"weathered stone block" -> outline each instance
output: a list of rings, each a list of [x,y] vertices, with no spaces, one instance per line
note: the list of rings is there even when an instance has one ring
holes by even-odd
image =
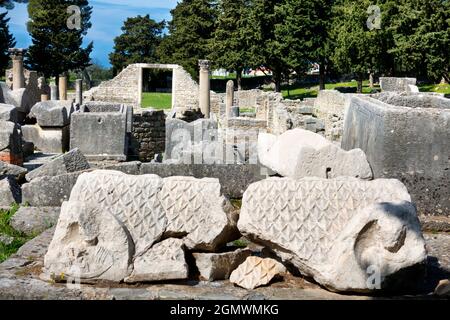
[[[0,178],[7,176],[12,176],[16,178],[16,180],[20,180],[25,176],[28,171],[28,170],[22,167],[14,165],[4,162],[0,161]]]
[[[60,207],[21,207],[14,215],[11,219],[10,223],[13,228],[27,235],[32,236],[41,233],[57,224],[60,211]]]
[[[244,236],[270,248],[284,261],[298,268],[303,275],[312,277],[320,284],[333,291],[371,292],[380,289],[393,289],[396,282],[392,279],[407,281],[403,277],[407,276],[409,270],[426,260],[425,244],[416,212],[405,186],[397,180],[377,180],[369,182],[351,178],[343,178],[330,180],[311,178],[296,180],[284,178],[271,178],[251,185],[245,193],[238,228]],[[375,279],[371,277],[374,273],[379,276]]]
[[[23,195],[22,199],[22,203],[27,204],[33,207],[60,207],[64,201],[68,200],[71,192],[78,178],[82,172],[74,172],[76,173],[65,174],[52,177],[41,177],[34,179],[30,182],[23,185],[22,188]]]
[[[188,266],[185,259],[184,247],[183,240],[170,238],[155,245],[142,255],[135,258],[133,264],[133,272],[129,277],[124,280],[128,283],[175,280],[187,279],[189,274]]]
[[[323,137],[312,132],[300,129],[294,129],[286,132],[279,137],[269,134],[261,133],[258,138],[258,153],[260,162],[267,167],[275,171],[284,177],[299,178],[309,177],[332,178],[343,176],[357,177],[363,179],[372,179],[372,171],[364,153],[360,148],[346,152]]]
[[[132,121],[130,114],[130,108],[123,105],[119,107],[112,105],[104,104],[106,105],[85,106],[82,110],[85,112],[76,112],[72,114],[71,125],[70,148],[77,148],[89,159],[95,159],[100,160],[104,159],[113,160],[125,161],[127,157],[129,137],[129,121]]]
[[[70,124],[70,118],[71,114],[75,111],[75,107],[72,101],[45,101],[35,104],[31,109],[29,116],[31,118],[35,118],[38,124],[42,127],[62,127],[66,126]]]
[[[38,125],[26,125],[22,127],[23,139],[27,142],[33,143],[36,148],[43,152],[48,153],[61,153],[65,152],[69,150],[70,134],[70,127],[68,126],[61,128],[42,128]]]
[[[229,278],[232,272],[248,258],[252,253],[252,251],[247,249],[239,249],[234,251],[222,253],[193,253],[195,260],[196,267],[198,268],[201,278],[208,281],[225,280]]]
[[[416,85],[418,79],[414,78],[406,78],[384,77],[380,77],[380,86],[383,92],[384,91],[405,92],[409,92],[409,85]]]
[[[450,132],[450,100],[442,98],[424,98],[410,104],[411,96],[403,95],[390,100],[401,106],[387,104],[370,97],[353,97],[346,116],[342,147],[346,150],[359,148],[364,151],[373,170],[374,178],[395,178],[401,180],[407,187],[420,214],[450,216],[450,172],[449,168]],[[401,105],[409,105],[418,107],[407,107]]]
[[[14,123],[18,121],[18,116],[17,109],[15,106],[7,104],[0,103],[0,120],[14,122]]]
[[[21,191],[20,187],[14,179],[10,177],[7,177],[0,180],[0,206],[3,207],[8,207],[11,205],[15,203],[20,203],[21,201]]]
[[[27,182],[39,177],[52,176],[56,176],[64,174],[87,170],[90,169],[90,165],[82,153],[78,149],[74,149],[60,156],[55,157],[55,159],[32,171],[26,175]]]
[[[252,290],[258,287],[263,286],[268,284],[277,276],[287,271],[285,267],[280,263],[275,260],[268,258],[264,259],[259,257],[249,257],[235,270],[234,270],[230,277],[230,282],[242,287],[248,290]]]

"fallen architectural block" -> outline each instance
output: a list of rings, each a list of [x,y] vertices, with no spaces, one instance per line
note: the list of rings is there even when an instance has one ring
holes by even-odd
[[[99,170],[81,174],[72,190],[69,201],[63,205],[53,241],[46,258],[45,264],[49,274],[73,274],[73,270],[80,263],[82,281],[99,280],[121,281],[126,278],[128,282],[182,279],[187,277],[183,250],[184,246],[201,250],[213,250],[233,240],[236,229],[236,221],[224,211],[225,198],[220,195],[220,185],[217,179],[199,179],[179,177],[163,179],[155,175],[132,176],[117,171]],[[111,233],[117,231],[117,224],[121,229],[117,239],[111,240]],[[71,249],[74,255],[62,258],[63,252]],[[117,248],[110,244],[106,245],[103,241],[116,241]],[[122,253],[125,247],[129,252],[127,256]],[[118,255],[113,254],[112,249],[120,251]],[[153,269],[154,265],[160,265],[159,269]],[[126,238],[122,238],[122,232],[126,233]],[[36,178],[31,184],[43,178]],[[170,237],[184,237],[179,240]],[[108,223],[107,219],[114,220]]]
[[[159,197],[167,217],[168,223],[165,233],[165,237],[174,237],[185,235],[184,242],[187,248],[194,250],[200,250],[213,251],[230,241],[235,233],[235,229],[233,225],[233,221],[227,217],[225,210],[225,206],[230,203],[221,195],[220,184],[217,179],[205,178],[200,180],[190,177],[170,177],[164,179],[164,183]]]
[[[124,105],[101,103],[84,104],[80,112],[73,113],[71,118],[70,143],[70,148],[77,148],[90,160],[109,160],[126,161],[127,157],[129,141],[132,130],[132,119],[133,117],[132,108]]]
[[[369,292],[379,289],[394,289],[397,280],[408,281],[401,277],[407,277],[409,268],[425,262],[427,255],[420,225],[414,206],[410,203],[411,199],[404,185],[397,180],[386,180],[364,181],[352,178],[327,179],[308,178],[297,180],[285,178],[271,178],[251,185],[244,196],[238,227],[244,236],[268,247],[286,262],[298,268],[303,275],[312,277],[320,284],[333,291]]]
[[[54,281],[64,281],[71,279],[84,281],[95,280],[121,281],[131,273],[131,266],[129,262],[132,258],[133,247],[126,229],[121,223],[111,212],[90,206],[86,203],[72,201],[63,203],[60,217],[51,243],[44,260],[46,272]]]
[[[78,149],[74,149],[60,156],[55,157],[55,159],[32,171],[26,175],[27,182],[39,177],[50,176],[54,176],[87,170],[90,169],[90,165],[82,153]]]
[[[0,120],[0,160],[12,164],[19,165],[23,165],[22,140],[21,132],[19,125],[9,121]]]
[[[20,187],[14,179],[10,177],[7,177],[0,180],[0,207],[8,207],[15,203],[20,203],[21,201],[21,192]]]
[[[21,207],[13,216],[10,221],[11,226],[16,230],[21,232],[29,236],[33,236],[39,234],[48,229],[56,225],[60,212],[60,207]]]
[[[130,277],[126,278],[125,282],[129,283],[171,280],[178,280],[187,279],[189,273],[188,266],[185,259],[184,246],[182,239],[175,239],[171,238],[157,244],[142,255],[135,258],[133,265],[133,271]]]
[[[64,127],[70,124],[70,119],[71,115],[75,110],[75,108],[72,101],[46,101],[35,104],[31,109],[30,113],[28,117],[36,119],[38,125],[42,127]]]
[[[342,146],[345,150],[359,148],[364,151],[373,170],[374,178],[396,178],[403,182],[407,187],[420,214],[450,216],[450,178],[449,161],[450,139],[450,100],[440,97],[427,95],[407,94],[394,95],[390,94],[383,94],[373,97],[352,97],[346,116]],[[376,97],[386,102],[379,101]]]
[[[14,165],[4,162],[0,161],[0,178],[7,176],[11,176],[16,178],[16,180],[20,180],[25,176],[28,171],[28,170],[22,167]]]
[[[6,121],[17,122],[18,120],[17,108],[16,107],[12,105],[4,104],[0,103],[0,120]]]
[[[70,127],[66,126],[62,128],[56,128],[52,127],[46,128],[42,128],[37,124],[35,125],[28,125],[22,126],[23,139],[27,142],[33,143],[36,148],[41,151],[45,153],[63,153],[69,151],[70,135]]]
[[[252,257],[247,258],[244,263],[239,266],[236,270],[234,270],[230,277],[230,282],[249,290],[252,290],[258,287],[263,286],[268,284],[276,277],[282,274],[287,272],[286,268],[280,263],[273,259],[268,258],[264,259],[259,257]]]
[[[406,92],[410,91],[409,85],[416,85],[418,79],[414,78],[407,78],[385,77],[380,77],[380,86],[383,92],[384,91],[402,92]]]
[[[71,191],[82,172],[74,172],[76,173],[64,174],[52,177],[41,177],[34,179],[30,182],[22,185],[22,193],[23,191],[22,203],[34,207],[60,207],[64,201],[69,199]]]
[[[233,271],[247,259],[252,253],[252,251],[247,249],[239,249],[234,251],[222,253],[193,253],[194,258],[196,266],[199,271],[201,279],[209,281],[224,280],[228,279]]]
[[[267,167],[285,177],[296,178],[310,177],[331,178],[343,176],[357,177],[363,179],[372,179],[372,172],[370,166],[363,151],[359,149],[352,150],[347,152],[343,150],[320,135],[301,129],[294,129],[286,132],[279,136],[264,133],[260,133],[258,139],[258,153],[260,162]]]

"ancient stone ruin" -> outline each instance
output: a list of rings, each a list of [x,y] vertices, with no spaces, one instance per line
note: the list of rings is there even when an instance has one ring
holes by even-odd
[[[255,90],[235,90],[234,82],[228,82],[222,94],[210,90],[210,61],[199,60],[199,84],[179,65],[132,64],[114,78],[84,93],[81,79],[76,81],[74,93],[67,93],[68,79],[61,75],[55,85],[24,69],[20,50],[12,50],[13,66],[10,82],[0,84],[0,207],[7,209],[14,203],[21,205],[8,224],[25,235],[36,237],[0,266],[0,298],[50,298],[99,299],[123,297],[194,299],[209,297],[245,299],[257,295],[264,298],[291,298],[302,297],[338,299],[403,293],[421,295],[446,292],[444,278],[450,271],[450,263],[437,239],[448,239],[446,235],[431,235],[422,231],[430,228],[448,231],[450,210],[449,143],[450,100],[435,94],[414,93],[415,79],[381,79],[383,93],[363,95],[327,90],[321,91],[316,99],[286,100],[278,93]],[[167,111],[140,108],[145,69],[166,69],[172,71],[172,109]],[[436,256],[440,266],[431,263],[430,255]],[[0,243],[15,241],[1,235]]]

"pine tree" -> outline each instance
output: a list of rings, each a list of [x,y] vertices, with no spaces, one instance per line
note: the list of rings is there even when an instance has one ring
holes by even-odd
[[[450,2],[445,0],[403,0],[397,2],[397,12],[391,19],[390,24],[390,28],[393,35],[394,44],[389,52],[393,54],[395,58],[397,74],[427,78],[432,81],[438,81],[443,77],[450,82],[449,72],[450,68]]]
[[[275,26],[279,24],[283,24],[283,16],[275,9],[279,4],[279,0],[253,0],[252,3],[249,23],[251,27],[250,31],[255,45],[249,48],[251,56],[250,63],[255,67],[259,67],[263,66],[270,69],[273,73],[273,77],[275,84],[275,91],[281,92],[281,84],[284,76],[290,73],[289,67],[284,60],[285,52],[286,47],[282,44],[283,39],[277,38],[275,31]]]
[[[286,0],[275,9],[281,17],[283,22],[275,25],[275,33],[278,40],[282,47],[283,57],[285,63],[299,74],[303,74],[308,69],[312,63],[320,63],[320,88],[325,89],[325,72],[328,61],[330,42],[329,30],[331,29],[332,7],[335,0]]]
[[[250,0],[221,0],[219,10],[220,13],[217,20],[217,27],[214,33],[214,37],[211,44],[211,53],[210,57],[213,62],[214,66],[223,68],[229,71],[236,71],[237,77],[238,88],[241,89],[241,84],[242,72],[244,68],[249,67],[250,53],[249,48],[254,44],[252,40],[253,38],[249,24],[250,4]]]
[[[122,28],[123,33],[114,39],[114,52],[110,54],[110,61],[113,66],[115,72],[119,71],[130,64],[137,63],[156,63],[158,59],[156,52],[162,38],[162,33],[165,27],[165,21],[157,22],[148,15],[144,16],[139,16],[132,18],[128,18],[125,22]]]
[[[158,55],[163,63],[172,63],[182,65],[196,80],[198,77],[198,60],[204,59],[208,57],[210,53],[210,45],[214,30],[217,17],[217,7],[215,2],[211,0],[181,0],[178,4],[171,12],[173,20],[169,22],[169,35],[164,38],[158,49]]]
[[[28,6],[29,19],[28,28],[32,38],[32,44],[29,49],[27,56],[27,63],[29,68],[42,73],[47,77],[53,76],[57,77],[62,74],[70,70],[76,70],[83,69],[90,65],[90,54],[93,48],[93,43],[88,44],[86,48],[82,48],[83,37],[91,26],[90,20],[92,9],[87,0],[30,0]],[[80,28],[69,28],[68,21],[71,15],[67,12],[70,5],[78,6],[81,11],[81,19]]]
[[[0,7],[3,7],[7,9],[7,10],[11,10],[14,9],[14,2],[21,3],[28,3],[28,0],[0,0]]]
[[[352,73],[356,75],[358,83],[358,92],[362,93],[362,83],[366,75],[370,72],[378,71],[382,68],[383,60],[383,33],[376,29],[370,30],[367,25],[368,15],[367,10],[372,3],[368,0],[355,1],[353,0],[344,0],[334,7],[334,18],[332,30],[332,37],[334,41],[334,53],[332,57],[334,64],[341,73]]]
[[[10,19],[7,16],[7,12],[3,13],[0,13],[0,74],[4,74],[4,73],[8,66],[9,62],[9,56],[8,49],[15,47],[16,43],[12,35],[9,30],[8,23]]]

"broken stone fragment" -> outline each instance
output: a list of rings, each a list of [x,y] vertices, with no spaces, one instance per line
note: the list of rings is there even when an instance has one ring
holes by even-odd
[[[21,201],[21,191],[20,187],[15,180],[11,177],[6,177],[0,180],[0,207],[8,207],[15,203],[20,203]]]
[[[264,259],[259,257],[252,256],[247,258],[237,269],[233,271],[230,277],[230,282],[249,290],[252,290],[258,287],[266,285],[270,283],[275,277],[287,272],[286,268],[280,263],[273,259],[268,258]]]
[[[325,179],[311,178],[296,180],[285,178],[273,178],[252,184],[245,193],[238,227],[241,233],[248,238],[270,248],[283,260],[298,268],[303,275],[312,277],[320,284],[333,291],[369,292],[379,289],[388,289],[394,282],[386,281],[396,277],[405,277],[399,271],[421,264],[426,260],[425,245],[415,207],[410,203],[411,199],[404,185],[396,180],[386,180],[364,181],[353,178]]]
[[[35,118],[38,124],[42,127],[63,127],[70,124],[70,116],[75,110],[74,106],[72,101],[44,101],[36,104],[31,108],[29,116],[31,118]]]
[[[107,210],[101,210],[97,207],[93,207],[86,203],[71,201],[63,204],[59,221],[56,228],[55,233],[44,260],[45,271],[54,281],[66,281],[71,279],[87,282],[94,280],[103,280],[119,282],[129,275],[131,271],[129,262],[131,261],[134,248],[133,243],[123,223]]]
[[[188,266],[185,259],[184,246],[183,241],[179,239],[170,238],[154,245],[154,246],[140,256],[135,257],[133,265],[134,266],[132,274],[124,280],[128,283],[161,281],[166,280],[180,280],[188,278]]]
[[[12,105],[4,104],[0,103],[0,120],[15,122],[19,121],[18,120],[17,115],[17,111],[16,107]]]
[[[258,137],[258,154],[260,162],[265,166],[273,170],[283,176],[297,179],[306,177],[333,178],[343,176],[356,177],[362,179],[373,179],[372,171],[363,151],[359,149],[355,149],[350,151],[345,151],[323,137],[322,136],[306,130],[300,129],[294,129],[286,132],[279,136],[265,133],[260,133]]]
[[[445,279],[440,281],[434,292],[435,295],[442,296],[449,296],[450,298],[450,281],[449,279]]]
[[[153,175],[132,176],[116,171],[100,170],[81,174],[71,192],[70,201],[80,202],[102,211],[107,211],[112,215],[122,224],[127,231],[134,242],[135,248],[135,255],[138,256],[142,254],[161,238],[167,226],[167,220],[166,215],[158,199],[158,195],[163,185],[163,181],[160,177]]]
[[[90,169],[90,165],[82,153],[78,149],[74,149],[70,151],[53,159],[53,160],[34,170],[27,174],[26,177],[27,181],[30,181],[36,178],[46,176],[54,176],[87,170]]]
[[[5,176],[12,176],[16,178],[16,180],[20,180],[21,179],[25,176],[28,171],[28,170],[22,167],[14,165],[4,162],[0,161],[0,178],[1,178]]]
[[[252,251],[247,249],[239,249],[234,251],[222,253],[193,253],[195,260],[195,264],[199,271],[201,279],[209,281],[224,280],[228,279],[232,271],[234,270],[248,258],[252,253]]]
[[[185,245],[191,250],[197,250],[214,251],[218,248],[233,240],[236,235],[236,229],[232,220],[226,215],[225,208],[229,203],[225,197],[221,195],[221,187],[218,179],[205,178],[203,179],[197,179],[190,177],[170,177],[164,179],[164,184],[159,197],[162,205],[167,216],[168,222],[167,228],[165,232],[165,237],[174,237],[185,236],[184,241]]]

